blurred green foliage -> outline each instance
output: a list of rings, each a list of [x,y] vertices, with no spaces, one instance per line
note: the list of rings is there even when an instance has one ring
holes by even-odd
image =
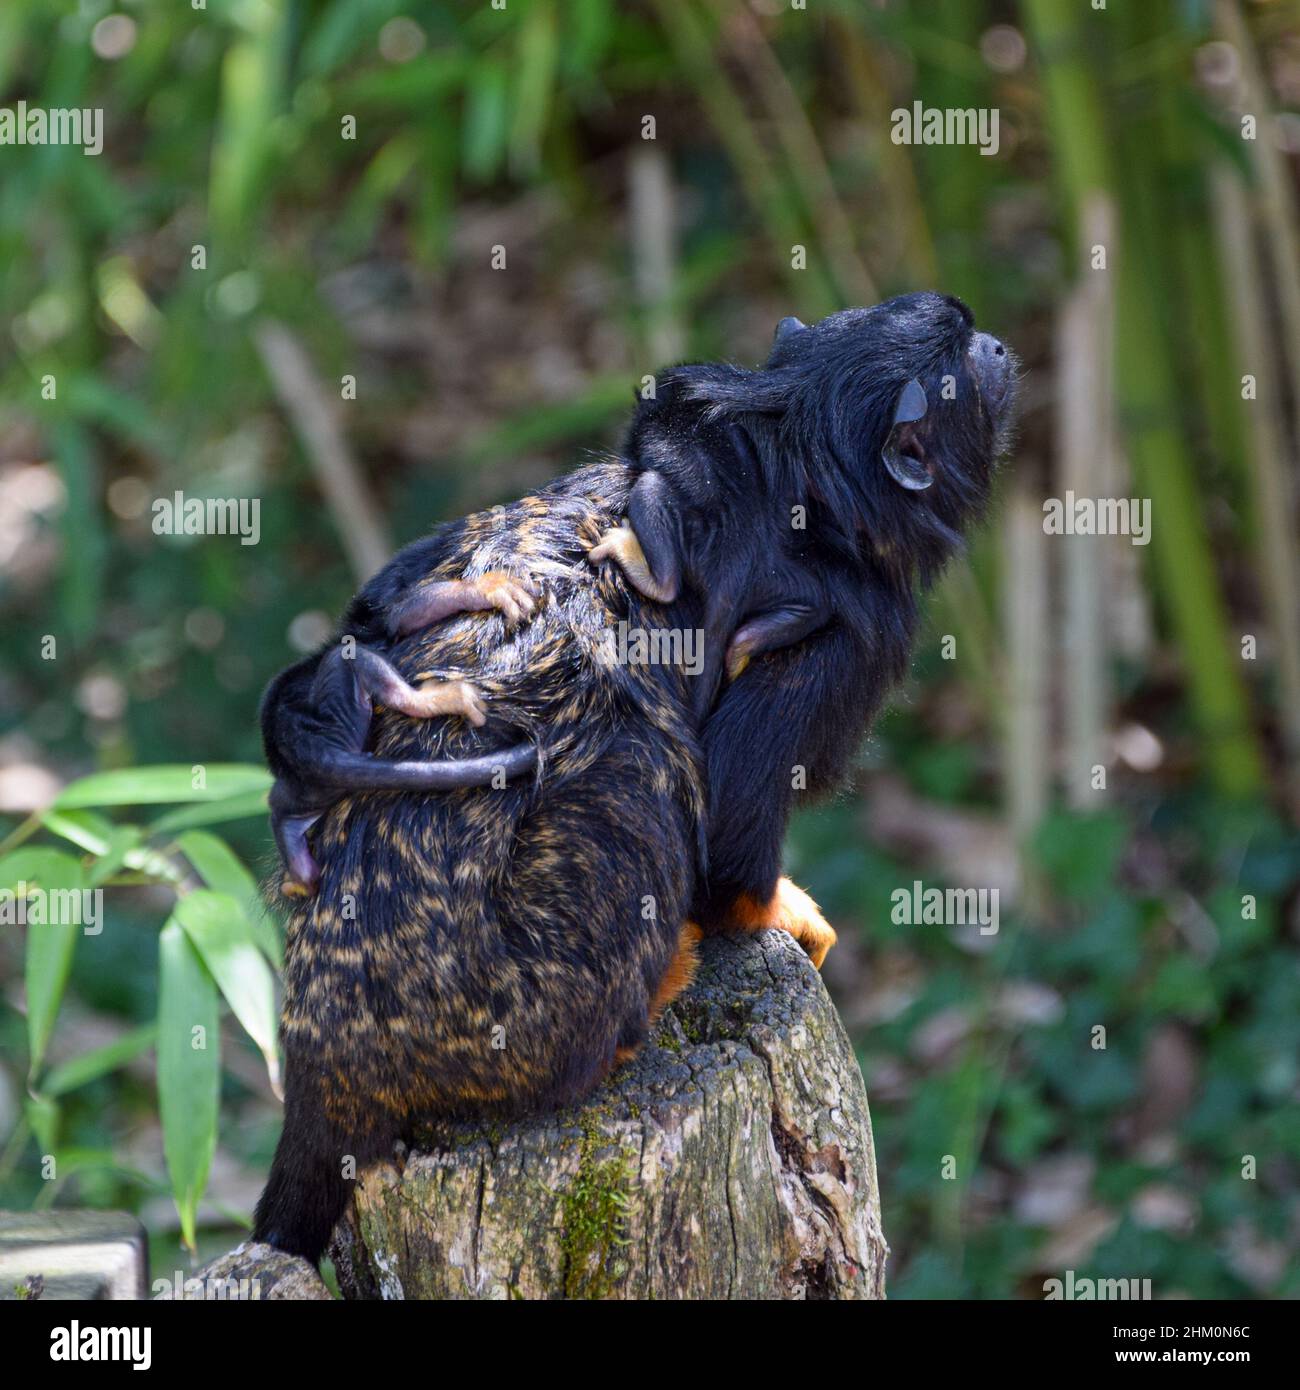
[[[1207,170],[1216,157],[1245,165],[1194,72],[1213,55],[1211,6],[1155,0],[1102,17],[1065,0],[826,1],[804,11],[734,0],[512,0],[506,5],[347,0],[209,0],[207,8],[98,0],[7,0],[0,12],[0,102],[104,108],[106,151],[0,148],[0,587],[4,766],[28,779],[93,774],[43,821],[14,815],[0,865],[31,882],[107,883],[105,929],[94,937],[0,938],[7,1008],[1,1015],[0,1182],[6,1203],[69,1201],[140,1208],[157,1236],[156,1265],[171,1269],[180,1230],[209,1252],[248,1216],[278,1128],[264,983],[280,956],[274,928],[250,904],[252,878],[270,863],[259,778],[190,799],[191,766],[258,762],[257,691],[339,611],[355,586],[312,465],[285,424],[252,331],[267,317],[291,327],[327,384],[358,378],[343,424],[397,544],[443,517],[507,499],[612,441],[664,323],[675,326],[690,357],[758,358],[775,321],[932,283],[959,295],[1017,346],[1031,369],[1018,469],[1046,485],[1055,310],[1074,265],[1078,190],[1101,183],[1120,201],[1129,246],[1123,407],[1135,464],[1168,523],[1144,580],[1157,614],[1159,645],[1121,678],[1117,718],[1153,730],[1167,756],[1143,775],[1117,768],[1106,813],[1050,812],[1028,846],[1026,892],[992,939],[891,922],[890,895],[945,861],[870,826],[878,790],[928,824],[982,828],[1015,852],[999,814],[997,532],[976,541],[966,582],[942,589],[914,678],[865,751],[861,796],[798,818],[789,860],[843,930],[827,974],[857,1042],[873,1108],[895,1296],[1040,1296],[1044,1273],[1151,1278],[1159,1294],[1297,1296],[1300,998],[1294,939],[1300,840],[1284,816],[1275,688],[1226,659],[1236,633],[1261,623],[1241,407],[1216,375],[1225,312],[1206,218]],[[675,186],[679,235],[670,285],[655,299],[639,289],[626,166],[651,114]],[[889,110],[912,102],[1001,109],[1003,152],[889,143]],[[261,499],[261,544],[151,533],[149,503],[174,492]],[[1299,91],[1295,9],[1266,3],[1251,11],[1280,96]],[[199,1012],[221,1045],[149,1058],[158,1022]],[[940,659],[938,633],[959,632],[962,661]],[[507,273],[489,269],[495,244],[508,247]]]

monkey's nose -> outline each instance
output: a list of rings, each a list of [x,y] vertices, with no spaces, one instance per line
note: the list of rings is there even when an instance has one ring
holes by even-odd
[[[1011,357],[1002,342],[986,332],[977,332],[972,336],[969,357],[981,392],[992,406],[1002,404],[1007,395],[1011,379]]]

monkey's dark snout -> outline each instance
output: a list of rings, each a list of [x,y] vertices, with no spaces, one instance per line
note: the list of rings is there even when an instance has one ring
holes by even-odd
[[[996,409],[1002,406],[1007,400],[1013,376],[1012,357],[1002,342],[986,332],[978,332],[973,335],[968,353],[980,392],[990,407]]]

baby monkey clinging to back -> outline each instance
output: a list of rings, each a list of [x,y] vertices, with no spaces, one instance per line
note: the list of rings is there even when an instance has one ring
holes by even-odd
[[[363,731],[365,767],[536,764],[538,773],[437,792],[378,773],[319,813],[310,844],[319,890],[290,906],[283,1023],[286,1070],[286,1122],[255,1225],[258,1238],[317,1259],[347,1199],[351,1174],[432,1119],[458,1114],[508,1116],[581,1098],[642,1043],[655,1016],[690,979],[700,930],[785,928],[819,960],[835,936],[810,900],[780,875],[781,842],[794,800],[835,790],[888,689],[904,672],[917,619],[917,585],[935,576],[987,499],[995,460],[1005,443],[1014,375],[1010,355],[951,297],[917,293],[807,326],[786,320],[764,367],[682,366],[662,375],[654,399],[640,403],[618,458],[580,469],[516,503],[449,524],[401,553],[352,601],[344,628],[410,685],[437,675],[474,682],[486,718],[413,718],[389,703]],[[337,728],[311,697],[327,649],[271,685],[262,711],[269,759],[280,780],[310,780]],[[529,621],[459,614],[406,631],[392,621],[416,586],[510,574],[537,593]],[[705,633],[703,672],[609,661],[608,632],[615,625]]]

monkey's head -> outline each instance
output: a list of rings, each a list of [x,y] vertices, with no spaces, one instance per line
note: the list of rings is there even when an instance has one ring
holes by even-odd
[[[808,327],[792,317],[781,321],[767,364],[755,371],[727,368],[686,368],[688,395],[708,403],[712,417],[729,419],[744,428],[762,462],[766,485],[797,501],[807,502],[837,545],[870,546],[878,555],[890,554],[929,578],[960,543],[961,533],[987,502],[996,461],[1008,444],[1017,369],[1013,354],[993,336],[976,330],[970,309],[954,297],[926,291],[897,297],[868,309],[849,309]]]

